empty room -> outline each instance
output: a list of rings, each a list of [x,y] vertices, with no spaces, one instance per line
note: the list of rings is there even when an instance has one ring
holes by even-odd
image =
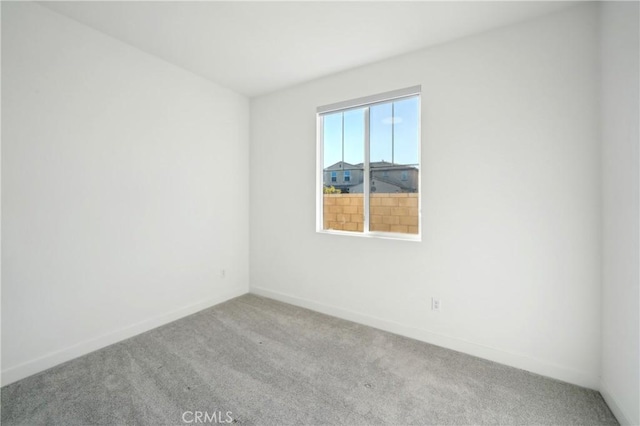
[[[640,2],[629,2],[231,1],[1,1],[1,425],[180,425],[203,424],[292,425],[640,425]]]

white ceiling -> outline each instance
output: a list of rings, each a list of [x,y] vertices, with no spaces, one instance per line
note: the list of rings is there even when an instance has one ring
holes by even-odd
[[[327,75],[494,28],[533,18],[570,6],[571,2],[391,2],[184,2],[131,2],[100,1],[96,2],[44,2],[40,4],[165,60],[245,95],[252,97]]]

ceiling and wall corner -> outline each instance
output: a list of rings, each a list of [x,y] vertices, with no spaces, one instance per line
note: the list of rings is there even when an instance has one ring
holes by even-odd
[[[52,1],[39,4],[55,11],[249,97],[261,95],[331,74],[502,26],[510,25],[560,10],[574,4],[570,2],[266,2],[78,2]]]

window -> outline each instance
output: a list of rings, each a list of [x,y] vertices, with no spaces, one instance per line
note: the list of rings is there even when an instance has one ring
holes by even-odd
[[[420,240],[420,224],[420,86],[414,87],[330,105],[318,108],[318,188],[317,231],[324,232]],[[343,169],[343,183],[349,184],[330,191],[331,184],[335,182],[335,171],[328,175],[327,170]]]
[[[331,182],[337,182],[337,172],[333,171],[331,173]]]

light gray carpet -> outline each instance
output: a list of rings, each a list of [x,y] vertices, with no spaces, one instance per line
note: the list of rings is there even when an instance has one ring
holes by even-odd
[[[391,424],[493,424],[613,425],[617,423],[599,393],[470,356],[253,295],[246,295],[69,362],[2,388],[2,425],[25,424],[86,425],[90,424],[181,425],[183,421],[194,422],[197,411],[203,412],[201,422],[233,420],[240,424],[341,424],[346,425]]]

